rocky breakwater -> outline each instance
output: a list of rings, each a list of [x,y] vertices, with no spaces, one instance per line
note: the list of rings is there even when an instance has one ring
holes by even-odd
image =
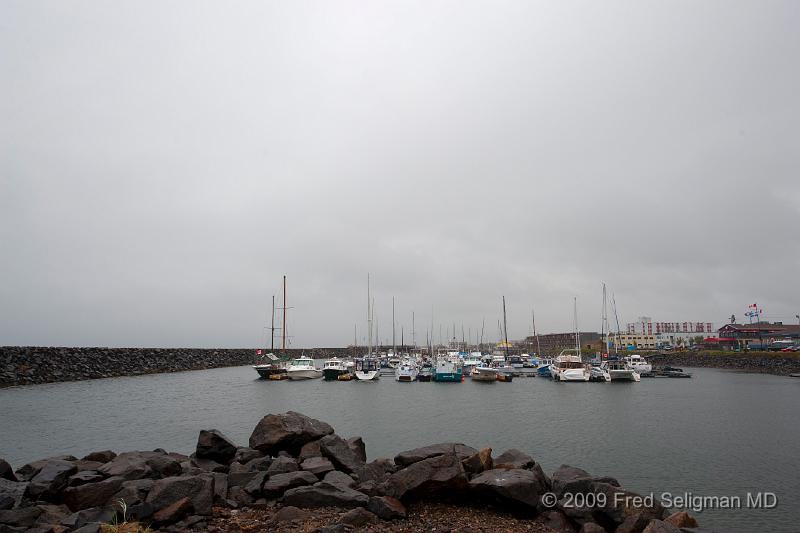
[[[737,352],[723,353],[690,352],[667,352],[648,356],[648,360],[656,367],[666,366],[712,368],[735,370],[743,372],[782,375],[786,376],[793,374],[800,373],[800,357],[795,354],[783,354],[779,352],[760,352],[741,353]]]
[[[81,380],[205,369],[252,364],[255,358],[253,349],[203,349],[181,348],[112,348],[94,347],[86,348],[64,347],[6,347],[0,347],[0,387],[7,386]],[[287,350],[288,357],[303,354],[318,357],[326,357],[333,354],[345,353],[346,349],[329,348],[309,350]]]
[[[281,530],[299,528],[313,518],[318,531],[344,531],[355,528],[414,531],[430,529],[430,522],[419,523],[409,510],[422,503],[450,502],[469,508],[479,526],[491,529],[499,511],[517,520],[515,527],[535,531],[645,533],[701,531],[687,513],[670,514],[657,503],[644,504],[612,478],[594,476],[578,468],[563,465],[549,477],[532,457],[516,449],[494,456],[491,449],[478,450],[460,443],[440,443],[402,452],[392,458],[366,462],[365,444],[360,437],[343,438],[330,425],[295,412],[265,416],[255,428],[246,447],[238,446],[217,430],[201,430],[195,452],[190,456],[160,450],[123,452],[99,451],[80,459],[68,455],[34,461],[15,470],[0,460],[0,533],[23,532],[65,532],[96,533],[110,524],[144,524],[156,530],[187,531]],[[455,528],[462,513],[440,513],[437,523]],[[245,528],[236,519],[260,509],[266,513]]]

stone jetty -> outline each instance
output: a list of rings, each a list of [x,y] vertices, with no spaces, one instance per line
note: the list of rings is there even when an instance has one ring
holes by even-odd
[[[239,446],[216,429],[201,430],[194,453],[188,456],[163,450],[122,452],[98,451],[81,458],[62,456],[45,458],[14,469],[0,459],[0,533],[33,532],[39,533],[139,531],[138,527],[169,531],[347,531],[358,528],[373,531],[425,531],[435,526],[455,530],[467,516],[473,526],[489,530],[501,523],[513,530],[576,532],[659,533],[701,530],[687,513],[670,513],[656,502],[642,504],[614,478],[594,476],[578,467],[563,465],[550,475],[527,453],[513,448],[495,456],[490,448],[479,450],[460,443],[440,443],[404,451],[394,457],[366,461],[366,445],[360,437],[340,437],[328,423],[292,411],[264,416],[253,431],[246,446]]]
[[[255,361],[255,349],[146,348],[62,347],[19,347],[5,346],[0,348],[0,387],[7,386],[83,380],[113,377],[196,370],[251,364]],[[292,349],[285,352],[290,356],[304,355],[315,357],[330,357],[334,355],[347,355],[348,351],[344,348],[319,348],[311,350]]]

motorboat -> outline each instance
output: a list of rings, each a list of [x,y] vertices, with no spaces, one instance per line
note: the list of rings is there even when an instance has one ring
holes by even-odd
[[[538,360],[538,363],[536,369],[537,375],[540,377],[552,378],[551,368],[554,363],[554,358],[543,358]]]
[[[630,381],[639,382],[641,378],[639,373],[626,361],[615,357],[612,357],[602,364],[601,368],[608,372],[611,381]]]
[[[562,350],[562,351],[555,359],[555,361],[551,368],[551,373],[554,380],[562,382],[588,382],[591,376],[590,365],[583,363],[579,350],[575,349]]]
[[[624,358],[631,368],[639,374],[647,374],[651,373],[653,369],[651,364],[643,357],[637,354],[633,354]]]
[[[401,382],[412,382],[417,379],[418,369],[416,362],[409,358],[404,358],[397,366],[395,370],[395,380]]]
[[[498,372],[497,369],[487,366],[480,365],[474,367],[471,372],[471,378],[473,381],[486,382],[493,382],[497,381]]]
[[[258,358],[262,360],[266,359],[268,362],[259,363],[254,365],[253,366],[261,379],[270,379],[271,376],[286,373],[286,369],[284,365],[278,363],[278,358],[273,353],[261,354],[260,348],[256,353]]]
[[[341,375],[349,373],[350,371],[345,361],[335,357],[324,361],[322,370],[325,381],[337,381]]]
[[[473,369],[477,367],[482,365],[482,354],[479,352],[473,352],[464,357],[463,362],[462,362],[464,375],[471,375]]]
[[[425,360],[420,367],[417,376],[417,381],[422,382],[431,382],[433,375],[433,367],[431,363]]]
[[[607,370],[601,366],[592,365],[590,369],[590,377],[589,381],[598,382],[610,382],[612,378]]]
[[[450,357],[440,357],[435,361],[433,375],[433,381],[440,382],[462,382],[463,370],[459,360],[457,361]]]
[[[323,371],[315,367],[314,360],[310,358],[302,357],[290,362],[287,368],[287,374],[290,380],[295,380],[314,379],[323,377]]]
[[[366,357],[355,359],[354,374],[357,380],[362,381],[369,381],[378,380],[380,376],[380,361],[375,357],[366,356]]]

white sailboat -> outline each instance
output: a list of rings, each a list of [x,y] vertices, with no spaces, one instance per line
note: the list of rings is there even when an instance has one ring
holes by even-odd
[[[554,381],[567,382],[588,382],[590,378],[590,365],[583,363],[581,355],[580,344],[580,337],[577,325],[577,306],[575,297],[574,302],[574,317],[575,339],[576,344],[574,349],[569,349],[563,350],[556,358],[551,370]]]
[[[416,361],[408,357],[402,360],[397,366],[395,370],[395,380],[401,382],[415,382],[419,371]]]
[[[380,361],[376,358],[372,352],[372,335],[373,309],[370,296],[370,283],[368,274],[367,300],[368,300],[367,318],[368,324],[368,342],[367,353],[364,357],[355,359],[354,372],[355,378],[360,381],[369,381],[378,380],[380,376]]]

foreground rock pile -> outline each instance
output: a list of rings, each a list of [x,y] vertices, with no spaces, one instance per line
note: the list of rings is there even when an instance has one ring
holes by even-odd
[[[691,517],[683,513],[668,515],[660,505],[637,507],[624,503],[622,496],[633,495],[612,478],[592,476],[579,468],[561,466],[550,478],[530,455],[511,449],[493,458],[491,449],[478,450],[459,443],[441,443],[403,452],[392,458],[367,462],[364,442],[360,437],[344,438],[336,434],[330,425],[295,412],[265,416],[254,429],[247,447],[237,446],[217,430],[202,430],[192,456],[158,450],[119,453],[99,451],[80,459],[70,456],[53,457],[28,464],[15,470],[0,460],[0,532],[98,532],[105,523],[137,522],[165,531],[253,531],[257,530],[344,531],[356,528],[372,531],[420,531],[462,528],[478,531],[512,530],[582,532],[656,533],[699,530]],[[570,506],[568,495],[589,494],[606,503],[585,508]]]

